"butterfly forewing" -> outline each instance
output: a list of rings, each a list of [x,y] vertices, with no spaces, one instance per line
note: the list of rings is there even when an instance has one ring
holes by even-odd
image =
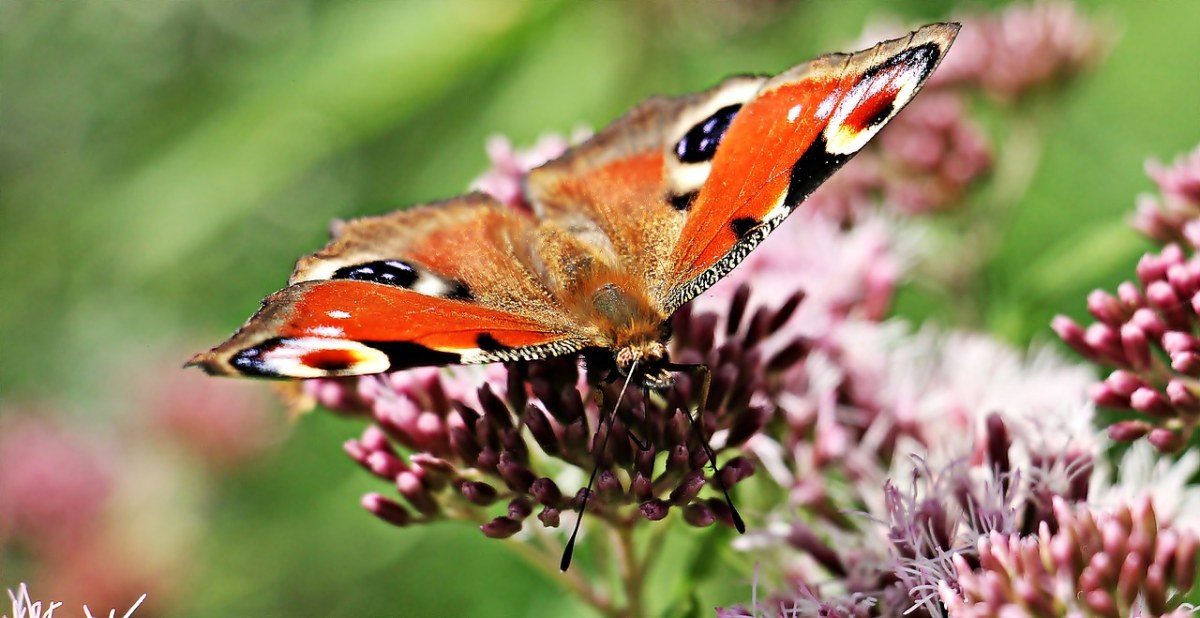
[[[227,342],[191,360],[211,373],[303,378],[368,374],[418,366],[534,359],[577,351],[589,342],[585,329],[574,323],[540,279],[532,247],[538,235],[534,219],[477,194],[441,203],[339,224],[334,239],[322,250],[298,261],[291,286],[265,299],[262,308]]]
[[[882,43],[871,49],[850,55],[836,54],[822,57],[770,79],[731,119],[712,154],[711,168],[688,213],[687,221],[671,254],[673,288],[663,304],[671,311],[695,297],[729,272],[823,181],[856,153],[911,100],[943,56],[959,30],[956,24],[929,25],[903,38]]]

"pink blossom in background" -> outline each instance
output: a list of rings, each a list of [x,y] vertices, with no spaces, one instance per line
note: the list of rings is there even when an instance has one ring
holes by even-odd
[[[1132,219],[1132,227],[1161,244],[1176,243],[1194,248],[1200,247],[1200,182],[1200,147],[1189,153],[1181,156],[1170,166],[1154,160],[1146,162],[1146,173],[1158,186],[1160,196],[1140,195],[1137,200],[1136,211]]]
[[[149,417],[146,422],[153,428],[184,448],[200,462],[217,469],[228,469],[262,454],[283,438],[282,417],[270,402],[269,394],[258,384],[229,380],[215,381],[197,372],[172,369],[156,373],[140,387],[141,408]]]
[[[918,98],[880,132],[877,150],[884,203],[902,213],[916,214],[948,208],[959,204],[966,190],[992,167],[992,154],[982,131],[966,114],[964,99],[959,94],[934,90]]]
[[[504,204],[527,211],[531,209],[531,205],[524,198],[522,180],[527,172],[563,154],[569,146],[568,140],[559,134],[546,134],[539,138],[535,145],[526,149],[515,149],[509,139],[504,136],[494,136],[489,139],[486,146],[491,168],[481,176],[471,183],[471,188],[488,194]]]
[[[942,459],[969,454],[960,450],[974,436],[978,445],[986,416],[998,413],[1024,444],[1054,452],[1076,451],[1092,453],[1096,448],[1096,432],[1092,426],[1093,416],[1084,393],[1095,376],[1089,367],[1069,361],[1049,348],[1034,348],[1025,354],[987,335],[961,332],[942,333],[927,327],[890,350],[887,366],[891,375],[877,392],[882,394],[881,407],[894,411],[898,424],[911,429],[912,434]]]
[[[1056,87],[1102,60],[1109,48],[1109,35],[1074,3],[1064,0],[1047,0],[1008,6],[996,12],[960,16],[963,27],[953,49],[929,81],[929,87],[960,86],[978,87],[999,100],[1014,101],[1036,89]]]
[[[1169,166],[1154,160],[1147,163],[1146,168],[1147,175],[1158,184],[1160,190],[1168,201],[1178,203],[1185,203],[1200,208],[1200,146],[1191,152],[1181,156]]]
[[[113,485],[110,452],[78,430],[55,418],[48,409],[5,410],[0,421],[0,545],[13,542],[31,547],[34,551],[48,553],[66,551],[94,532]]]
[[[792,218],[806,212],[818,212],[842,221],[854,221],[877,210],[904,215],[920,215],[958,207],[967,191],[981,180],[992,167],[991,149],[981,129],[967,116],[962,93],[934,90],[925,92],[885,127],[874,141],[813,193]]]
[[[779,300],[798,290],[804,290],[805,299],[795,319],[803,322],[807,334],[815,336],[835,321],[852,316],[878,320],[886,313],[910,257],[895,243],[896,224],[880,215],[866,215],[852,227],[845,227],[837,220],[821,214],[801,211],[791,217],[729,275],[693,302],[698,310],[727,302],[742,284],[752,287],[751,305],[777,304]]]
[[[93,538],[72,549],[71,554],[44,566],[45,575],[37,581],[38,590],[53,591],[53,597],[72,610],[86,606],[96,608],[118,608],[116,616],[123,616],[128,608],[137,607],[136,615],[167,615],[172,597],[179,591],[174,588],[180,583],[180,573],[167,570],[158,570],[157,565],[140,564],[130,559],[129,548],[109,538]]]

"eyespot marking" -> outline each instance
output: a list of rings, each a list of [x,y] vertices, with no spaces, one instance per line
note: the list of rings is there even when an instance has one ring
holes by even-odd
[[[928,43],[901,52],[868,69],[853,88],[845,94],[837,105],[824,132],[827,151],[839,155],[850,155],[861,149],[882,127],[894,115],[915,96],[917,89],[936,64],[941,52],[935,44]]]
[[[346,279],[369,282],[407,289],[424,295],[463,301],[474,301],[475,297],[469,287],[463,282],[439,276],[418,265],[414,265],[400,260],[381,260],[339,268],[333,272],[329,279]]]
[[[702,163],[712,159],[722,138],[740,109],[742,104],[727,105],[719,109],[706,119],[695,125],[677,142],[674,152],[679,161],[683,163]]]
[[[411,289],[420,275],[411,265],[399,260],[381,260],[372,262],[340,268],[333,273],[330,279],[347,279],[365,281]]]
[[[305,354],[300,358],[300,362],[309,367],[329,372],[337,372],[352,368],[360,359],[356,354],[344,349],[331,349],[327,350],[316,350]]]
[[[299,337],[295,338],[275,338],[234,354],[228,362],[244,374],[265,377],[311,378],[344,375],[359,375],[385,372],[392,365],[387,353],[359,342],[341,339],[318,337]]]

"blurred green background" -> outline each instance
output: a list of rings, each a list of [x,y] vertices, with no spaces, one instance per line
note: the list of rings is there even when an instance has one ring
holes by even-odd
[[[0,415],[18,405],[47,404],[94,432],[109,432],[138,405],[137,386],[161,379],[189,354],[222,339],[285,281],[295,258],[324,244],[328,221],[454,195],[487,166],[483,141],[496,132],[526,145],[543,132],[602,125],[650,94],[697,91],[732,73],[775,72],[824,51],[844,50],[868,22],[890,15],[913,25],[1000,3],[868,2],[582,2],[543,0],[442,0],[437,2],[217,0],[0,1]],[[168,485],[148,501],[186,501],[206,522],[161,613],[182,616],[544,616],[583,613],[557,586],[469,525],[452,523],[402,531],[386,526],[359,509],[358,498],[367,491],[387,491],[341,454],[339,443],[361,431],[356,423],[319,413],[292,425],[279,447],[224,473],[196,499],[194,487]],[[1117,35],[1109,59],[1039,111],[1044,158],[1025,200],[1001,219],[1005,243],[980,274],[978,326],[1020,343],[1050,337],[1047,325],[1054,313],[1083,314],[1086,292],[1127,279],[1146,244],[1123,224],[1138,193],[1153,189],[1142,168],[1147,157],[1169,160],[1200,143],[1200,4],[1187,2],[1086,2],[1081,5]],[[27,579],[32,559],[0,553],[0,586]],[[749,580],[739,578],[704,596],[708,605],[749,599]],[[912,316],[939,315],[927,296],[912,292],[901,297],[901,310]],[[154,529],[130,542],[155,543]]]

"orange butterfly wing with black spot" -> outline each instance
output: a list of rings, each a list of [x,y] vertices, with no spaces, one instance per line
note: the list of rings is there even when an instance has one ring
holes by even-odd
[[[534,213],[508,208],[480,193],[344,224],[327,247],[299,261],[288,287],[264,300],[262,308],[229,340],[190,361],[215,374],[300,378],[367,374],[425,365],[523,360],[574,353],[587,348],[614,348],[612,335],[596,320],[596,282],[629,289],[647,301],[637,308],[641,320],[667,320],[676,309],[728,273],[821,183],[856,152],[914,96],[954,40],[959,26],[940,23],[858,53],[826,55],[775,77],[734,77],[701,94],[648,100],[589,140],[528,175],[525,189]]]
[[[826,179],[858,151],[913,98],[945,54],[959,30],[958,24],[935,24],[862,52],[823,56],[766,81],[758,92],[729,119],[720,119],[727,126],[716,147],[705,150],[695,143],[702,135],[685,136],[677,148],[680,160],[692,151],[692,165],[708,165],[706,179],[693,199],[686,223],[671,255],[671,293],[664,303],[671,311],[704,291],[732,269]]]
[[[529,215],[499,204],[487,196],[474,194],[445,202],[341,223],[332,242],[319,252],[299,260],[289,287],[264,299],[261,309],[229,340],[189,361],[214,374],[302,378],[368,374],[419,366],[503,361],[545,357],[574,352],[587,345],[587,329],[572,322],[540,280],[530,248],[535,239],[536,222]]]

